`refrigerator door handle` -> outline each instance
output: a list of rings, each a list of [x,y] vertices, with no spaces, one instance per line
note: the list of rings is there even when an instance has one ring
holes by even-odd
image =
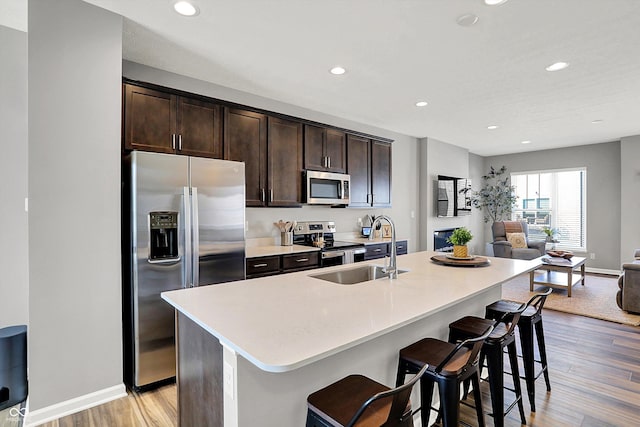
[[[192,187],[192,223],[191,227],[192,233],[192,254],[191,258],[192,262],[192,274],[193,278],[192,287],[199,286],[199,236],[198,205],[198,194],[197,187]]]
[[[191,208],[189,187],[183,187],[183,193],[182,197],[183,203],[184,229],[183,228],[184,242],[184,249],[185,253],[184,260],[184,271],[182,288],[185,288],[194,286],[191,282],[192,276],[191,270],[192,266],[191,262],[192,256],[192,246],[191,241],[192,237],[191,232],[192,228],[191,219]]]

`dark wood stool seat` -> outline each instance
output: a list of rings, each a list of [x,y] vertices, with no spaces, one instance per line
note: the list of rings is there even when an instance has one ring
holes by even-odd
[[[522,356],[524,368],[524,377],[532,413],[535,412],[535,381],[541,374],[544,375],[547,391],[551,392],[542,319],[542,310],[547,297],[551,294],[552,290],[550,287],[546,292],[536,294],[527,302],[525,310],[520,314],[520,318],[517,323],[522,351]],[[510,322],[513,320],[509,313],[513,312],[522,303],[506,300],[499,300],[487,306],[485,312],[485,318],[494,320],[501,319],[505,322]],[[540,360],[535,360],[534,341],[534,330],[538,345]],[[535,362],[541,363],[541,373],[535,374]]]
[[[427,427],[429,423],[432,395],[435,382],[437,383],[440,397],[440,409],[444,427],[457,427],[459,419],[460,384],[469,378],[473,386],[475,406],[479,426],[485,426],[479,387],[478,359],[483,342],[490,335],[494,328],[493,323],[481,336],[455,344],[432,338],[425,338],[400,350],[396,385],[404,384],[406,374],[414,374],[427,368],[420,380],[421,402],[421,422],[423,427]]]
[[[515,341],[515,327],[518,322],[520,315],[525,309],[525,304],[521,304],[517,311],[510,314],[513,320],[510,324],[502,323],[498,324],[490,335],[486,339],[482,347],[480,359],[482,368],[485,359],[487,364],[492,407],[492,414],[495,426],[500,427],[504,426],[504,417],[513,407],[518,406],[522,425],[526,424],[522,399],[522,394],[518,364],[517,351]],[[454,322],[449,325],[449,342],[456,342],[479,336],[495,322],[492,320],[471,316],[466,316]],[[504,350],[506,346],[509,357],[510,365],[514,386],[515,399],[505,412],[504,405],[504,380],[503,376],[504,362]]]
[[[307,401],[308,406],[306,427],[349,427],[353,426],[364,427],[413,427],[411,405],[409,399],[413,386],[427,369],[426,365],[411,382],[392,389],[362,375],[350,375],[308,396]]]

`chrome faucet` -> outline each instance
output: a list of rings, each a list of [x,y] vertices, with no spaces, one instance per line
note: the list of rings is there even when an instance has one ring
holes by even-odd
[[[376,227],[379,222],[383,219],[387,221],[391,227],[392,234],[391,251],[389,266],[385,266],[385,272],[389,274],[389,279],[395,279],[398,277],[397,264],[397,260],[396,235],[395,226],[391,218],[385,215],[379,215],[373,222],[371,226],[372,231],[369,236],[369,240],[372,240],[373,236],[373,231]]]

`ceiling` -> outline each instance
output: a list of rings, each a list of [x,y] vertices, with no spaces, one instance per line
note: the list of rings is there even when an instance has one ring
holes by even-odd
[[[84,0],[124,16],[123,55],[125,59],[415,137],[430,137],[468,149],[472,152],[484,156],[613,141],[625,136],[640,134],[640,0],[511,0],[493,8],[477,0],[193,0],[200,10],[198,17],[183,17],[173,12],[171,0]],[[0,25],[26,30],[26,0],[3,0],[0,10]],[[479,19],[475,25],[466,27],[456,24],[458,16],[474,13]],[[569,68],[555,72],[544,71],[546,66],[558,61],[570,62]],[[337,64],[348,69],[342,77],[329,74],[329,69]],[[424,108],[414,106],[419,99],[429,102]],[[486,128],[490,125],[500,126],[493,131]]]

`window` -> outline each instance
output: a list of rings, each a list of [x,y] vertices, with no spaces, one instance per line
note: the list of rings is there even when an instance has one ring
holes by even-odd
[[[512,220],[527,220],[529,228],[529,238],[540,240],[546,238],[543,228],[548,227],[557,231],[555,236],[558,248],[580,251],[586,251],[586,213],[585,209],[586,187],[586,168],[549,171],[542,171],[534,173],[511,173],[511,184],[516,187],[517,202],[512,214]]]

